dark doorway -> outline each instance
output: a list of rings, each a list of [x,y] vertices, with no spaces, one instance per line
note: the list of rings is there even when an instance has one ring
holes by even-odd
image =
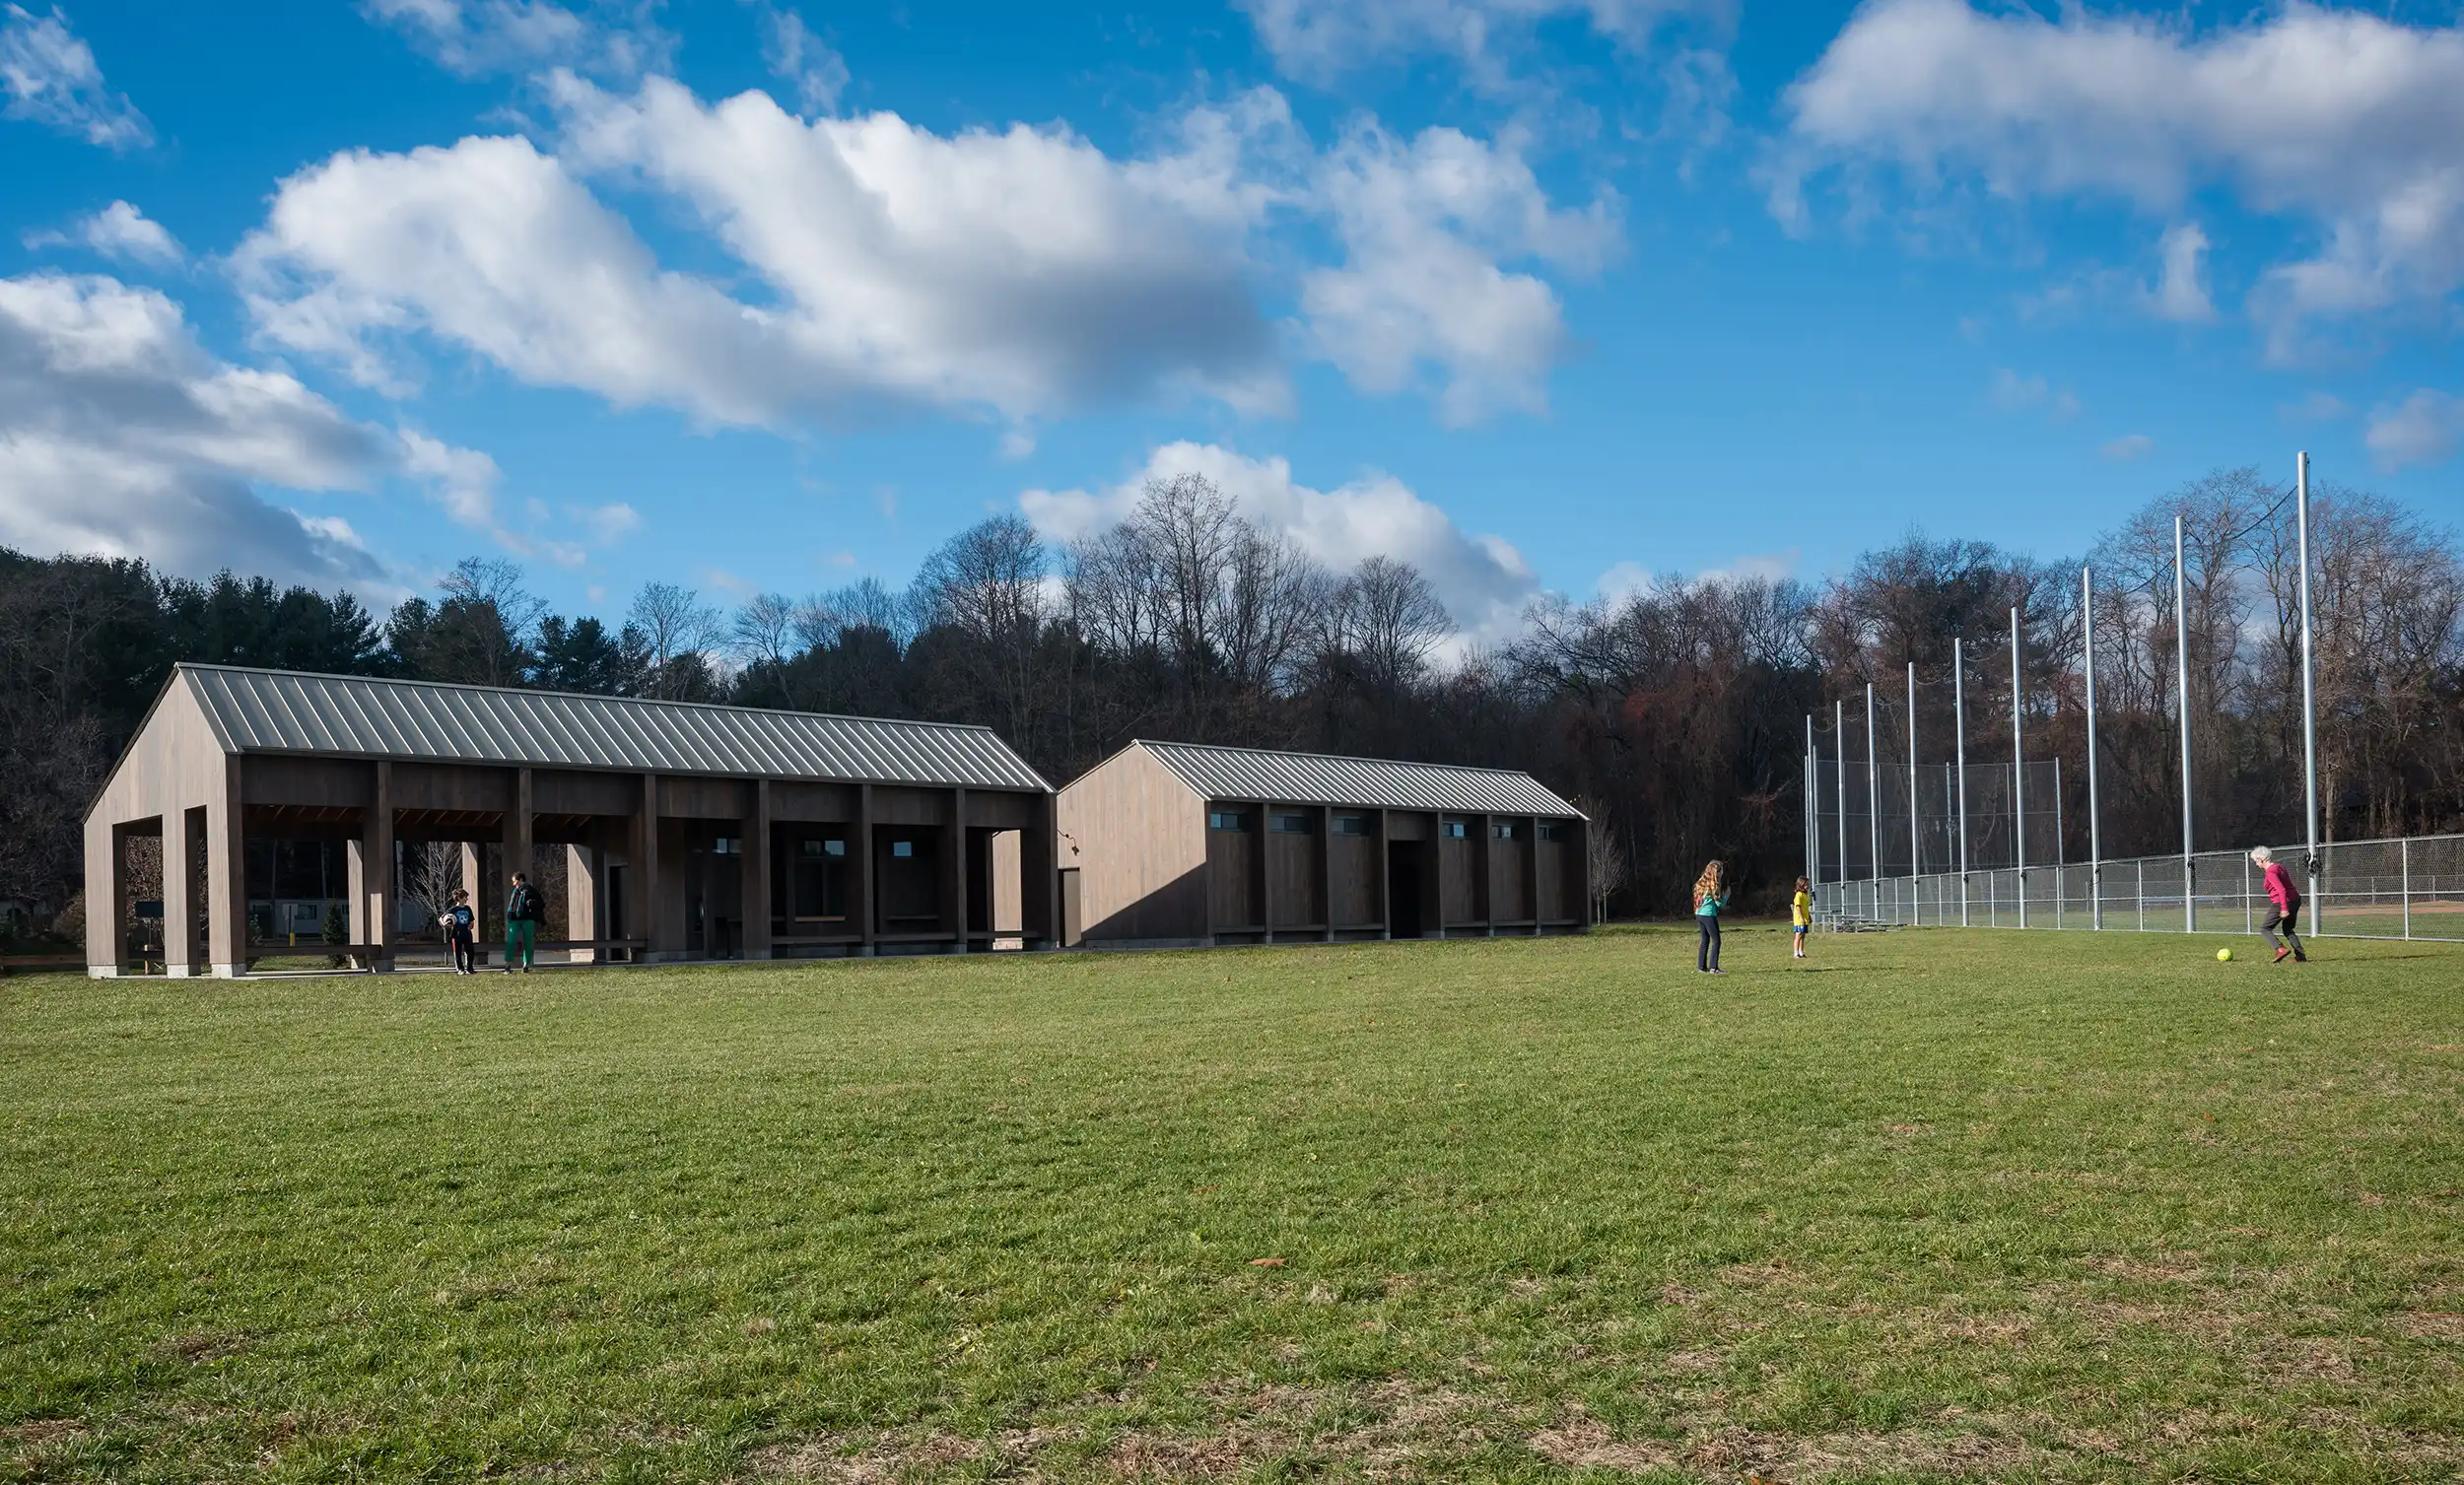
[[[1420,842],[1392,842],[1388,844],[1389,930],[1393,938],[1417,938],[1423,936],[1421,900]]]

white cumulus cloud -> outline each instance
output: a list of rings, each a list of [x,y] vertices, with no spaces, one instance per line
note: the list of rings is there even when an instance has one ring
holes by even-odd
[[[109,150],[123,151],[153,143],[151,124],[124,95],[110,92],[91,47],[74,33],[64,12],[54,5],[47,16],[37,16],[20,5],[0,6],[0,93],[7,95],[0,116],[41,123]]]
[[[371,384],[401,386],[402,332],[417,330],[489,359],[528,381],[584,388],[626,405],[661,403],[713,424],[774,425],[874,405],[992,408],[1010,419],[1177,384],[1259,405],[1281,396],[1270,330],[1252,298],[1241,240],[1253,207],[1225,191],[1210,161],[1186,155],[1117,162],[1063,129],[930,134],[891,114],[803,122],[756,91],[711,106],[665,79],[619,97],[565,75],[556,85],[571,133],[567,160],[515,138],[477,138],[401,155],[347,153],[282,182],[267,222],[236,255],[264,335],[293,349],[338,358]],[[760,293],[741,297],[711,278],[663,269],[624,219],[591,194],[584,171],[662,191],[758,280]]]
[[[1323,82],[1374,62],[1436,54],[1460,61],[1475,84],[1493,86],[1506,81],[1508,55],[1529,43],[1536,26],[1565,17],[1579,17],[1601,34],[1627,45],[1637,45],[1674,19],[1694,18],[1725,28],[1733,15],[1732,0],[1239,0],[1263,43],[1284,73]]]
[[[76,221],[67,231],[40,231],[28,234],[24,239],[29,247],[79,246],[120,261],[160,267],[175,266],[184,260],[184,251],[171,233],[125,200],[116,200],[103,210]]]
[[[2390,472],[2406,467],[2445,462],[2464,444],[2464,398],[2424,387],[2413,392],[2400,403],[2375,409],[2366,429],[2365,443],[2378,467]]]
[[[1960,0],[1870,0],[1787,95],[1788,131],[1771,197],[1774,213],[1793,225],[1805,222],[1807,181],[1835,168],[1864,183],[1891,170],[1922,196],[1973,180],[2001,198],[2107,198],[2169,217],[2201,189],[2230,189],[2251,210],[2300,221],[2315,234],[2317,251],[2271,266],[2251,298],[2281,355],[2303,321],[2444,298],[2464,283],[2464,177],[2455,143],[2464,136],[2464,28],[2403,26],[2369,13],[2292,3],[2236,24],[2195,33],[2164,17],[2101,15],[2070,6],[2051,21],[2025,9],[1981,11]],[[2169,244],[2187,258],[2190,238]]]
[[[104,278],[39,274],[0,281],[0,543],[34,552],[81,552],[144,558],[170,571],[200,574],[226,564],[289,580],[365,583],[380,578],[381,568],[331,515],[302,515],[267,501],[258,486],[318,491],[366,489],[387,461],[383,440],[286,374],[220,364],[198,347],[177,305],[161,294]]]
[[[773,75],[793,88],[803,112],[816,115],[835,112],[852,76],[843,57],[807,27],[797,12],[765,6],[762,15],[764,36],[763,55]]]
[[[1412,564],[1428,578],[1467,641],[1502,640],[1517,629],[1524,606],[1539,592],[1539,579],[1521,554],[1501,537],[1466,534],[1444,510],[1422,499],[1392,475],[1372,471],[1329,491],[1300,485],[1283,457],[1256,459],[1217,444],[1182,440],[1155,447],[1140,470],[1119,484],[1096,490],[1030,490],[1020,496],[1021,508],[1038,529],[1057,539],[1075,539],[1119,520],[1132,510],[1147,480],[1189,473],[1203,475],[1224,491],[1244,517],[1264,529],[1289,537],[1305,552],[1339,572],[1377,554]]]
[[[2148,293],[2148,308],[2159,318],[2186,323],[2204,322],[2216,316],[2207,282],[2205,258],[2211,244],[2203,229],[2196,223],[2184,223],[2167,230],[2159,245],[2161,271],[2157,284]]]
[[[1332,215],[1346,252],[1341,265],[1310,270],[1302,280],[1302,301],[1315,349],[1366,391],[1393,392],[1408,386],[1427,370],[1438,375],[1440,412],[1452,424],[1472,423],[1500,407],[1538,411],[1544,406],[1544,378],[1567,342],[1561,304],[1553,288],[1534,274],[1508,271],[1500,262],[1540,261],[1580,272],[1594,271],[1619,241],[1616,198],[1607,193],[1582,212],[1555,209],[1528,166],[1513,149],[1435,126],[1405,144],[1369,125],[1354,130],[1322,164],[1317,194]]]
[[[462,77],[562,66],[612,77],[631,77],[667,64],[675,39],[655,24],[656,0],[601,0],[575,10],[546,0],[364,0],[363,10],[372,20],[394,27],[440,65]]]

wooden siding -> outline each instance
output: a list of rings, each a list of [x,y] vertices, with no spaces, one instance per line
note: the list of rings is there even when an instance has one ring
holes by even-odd
[[[1338,929],[1374,928],[1383,925],[1381,882],[1386,863],[1386,842],[1377,834],[1380,812],[1367,812],[1370,834],[1358,837],[1333,836],[1329,843],[1329,894],[1333,911],[1332,925]]]
[[[542,814],[598,815],[624,815],[632,812],[641,797],[638,776],[630,775],[559,770],[533,770],[532,809]]]
[[[859,806],[857,785],[781,780],[771,784],[771,812],[773,820],[817,823],[849,823],[856,820]]]
[[[1061,791],[1056,801],[1061,844],[1059,867],[1077,871],[1083,939],[1093,942],[1137,940],[1198,941],[1209,934],[1209,852],[1203,801],[1141,750],[1129,748]]]
[[[1315,806],[1267,806],[1259,821],[1270,878],[1267,886],[1274,929],[1327,926],[1322,876],[1325,811]],[[1270,830],[1273,815],[1297,814],[1310,823],[1309,834],[1277,834]]]
[[[1262,927],[1259,811],[1256,806],[1227,806],[1217,803],[1207,808],[1245,808],[1251,818],[1249,831],[1205,830],[1205,854],[1210,932],[1256,931]]]

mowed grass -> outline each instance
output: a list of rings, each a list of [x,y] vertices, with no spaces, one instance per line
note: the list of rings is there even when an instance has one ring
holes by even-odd
[[[1547,940],[226,983],[18,979],[0,991],[0,1480],[1450,1478],[2433,1480],[2464,1465],[2464,947],[2326,941],[2310,966],[2270,968],[2253,940],[1936,931],[1820,939],[1800,967],[1775,929],[1733,931],[1726,979],[1694,976],[1690,927]]]

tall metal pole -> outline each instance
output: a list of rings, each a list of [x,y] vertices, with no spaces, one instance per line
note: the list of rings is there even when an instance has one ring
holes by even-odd
[[[1961,925],[1970,926],[1968,875],[1969,869],[1964,728],[1963,641],[1954,639],[1954,711],[1958,866],[1960,877]]]
[[[1877,881],[1881,879],[1880,829],[1879,767],[1876,748],[1876,706],[1874,685],[1869,681],[1866,688],[1868,751],[1870,846],[1870,878]]]
[[[2092,581],[2090,569],[2083,567],[2083,606],[2087,723],[2088,787],[2090,841],[2091,928],[2100,930],[2102,926],[2101,898],[2101,853],[2096,732],[2095,667],[2093,645]]]
[[[2015,605],[2011,610],[2012,718],[2014,753],[2014,784],[2015,847],[2019,927],[2026,928],[2024,798],[2021,712],[2022,694],[2019,610]]]
[[[2301,628],[2301,666],[2307,860],[2305,868],[2313,933],[2318,932],[2319,851],[2320,831],[2316,756],[2316,737],[2309,535],[2309,508],[2307,495],[2308,455],[2305,451],[2298,453],[2296,478]]]
[[[1907,668],[1908,709],[1907,718],[1909,772],[1908,776],[1911,836],[1910,877],[1912,882],[1922,874],[1920,813],[1918,801],[1918,774],[1916,728],[1916,679],[1914,661],[1909,661]]]
[[[1835,786],[1838,805],[1838,837],[1841,859],[1840,881],[1844,898],[1845,885],[1849,879],[1848,817],[1846,798],[1844,701],[1835,699],[1835,741],[1837,748],[1835,767]]]
[[[2192,758],[2187,660],[2186,593],[2183,519],[2178,513],[2174,520],[2177,661],[2177,705],[2179,720],[2182,781],[2182,862],[2184,870],[2186,931],[2195,931],[2194,828],[2192,793]]]
[[[1807,871],[1810,887],[1819,887],[1818,755],[1814,730],[1814,713],[1808,712],[1806,721],[1807,790]]]

